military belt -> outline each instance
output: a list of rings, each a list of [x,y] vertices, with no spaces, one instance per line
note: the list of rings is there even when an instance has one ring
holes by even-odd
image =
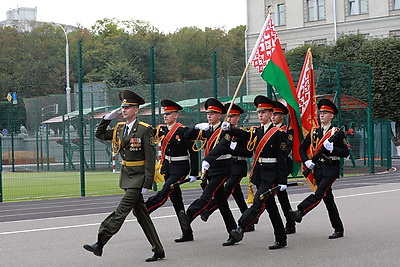
[[[275,163],[277,162],[277,158],[267,158],[259,157],[257,161],[259,163]]]
[[[242,156],[232,156],[232,159],[239,161],[244,160],[248,159],[247,158]]]
[[[328,157],[331,161],[335,161],[339,160],[339,157],[335,156],[330,156]],[[325,162],[329,161],[323,158],[322,158],[318,160],[322,162]]]
[[[227,154],[219,156],[216,160],[221,160],[230,159],[231,157],[231,155],[230,154]]]
[[[144,166],[145,164],[145,160],[137,161],[130,161],[122,160],[121,164],[124,166],[130,167],[137,166]]]
[[[189,156],[185,155],[187,156],[167,156],[166,154],[165,159],[170,162],[179,161],[189,160]]]

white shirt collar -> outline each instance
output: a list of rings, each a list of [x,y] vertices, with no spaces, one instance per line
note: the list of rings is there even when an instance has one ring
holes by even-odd
[[[264,133],[265,133],[267,129],[271,126],[272,122],[270,122],[266,124],[262,124],[261,126],[264,126]]]
[[[173,123],[172,125],[167,125],[168,130],[171,130],[172,128],[176,123],[177,122]]]
[[[135,122],[136,122],[136,119],[131,122],[132,123],[126,124],[126,127],[129,127],[128,133],[127,133],[128,135],[131,131]]]

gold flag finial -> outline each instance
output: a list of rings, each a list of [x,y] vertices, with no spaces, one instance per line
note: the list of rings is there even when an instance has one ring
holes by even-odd
[[[272,14],[275,8],[276,4],[271,5],[268,9],[268,14]]]

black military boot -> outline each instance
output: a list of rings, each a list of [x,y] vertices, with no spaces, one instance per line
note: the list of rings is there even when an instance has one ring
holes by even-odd
[[[303,214],[300,210],[292,211],[294,210],[289,210],[289,215],[296,221],[294,222],[300,223],[302,220]]]
[[[344,236],[344,231],[337,231],[335,230],[333,234],[329,236],[329,239],[333,239],[340,238]]]
[[[187,231],[183,231],[183,233],[181,237],[179,238],[174,239],[174,241],[178,243],[182,242],[193,241],[194,239],[192,231],[186,230]]]
[[[85,249],[89,251],[94,253],[94,255],[101,257],[102,255],[103,247],[104,245],[100,242],[98,241],[97,243],[90,245],[86,244],[82,247]]]
[[[211,214],[211,212],[207,209],[205,210],[200,214],[201,220],[204,220],[202,221],[207,222],[208,219]]]
[[[287,242],[285,241],[280,242],[276,241],[273,245],[269,246],[270,251],[271,250],[274,250],[282,248],[286,246],[287,246]]]
[[[191,230],[190,224],[191,224],[192,219],[182,210],[180,211],[179,211],[177,215],[178,217],[179,222],[183,231],[187,231]]]
[[[241,226],[238,227],[238,228],[231,231],[231,236],[236,240],[234,241],[239,242],[243,239],[244,233],[244,228]]]
[[[236,239],[230,235],[227,241],[221,244],[224,246],[231,246],[235,244],[236,243],[237,243]]]

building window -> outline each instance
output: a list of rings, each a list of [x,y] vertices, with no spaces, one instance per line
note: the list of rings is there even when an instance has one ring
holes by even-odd
[[[310,45],[325,46],[327,43],[327,39],[324,38],[324,39],[309,40],[304,42],[305,45]]]
[[[275,4],[272,8],[272,12],[273,11],[271,14],[272,19],[275,26],[280,26],[285,25],[285,5],[283,4],[277,4],[275,7]],[[271,8],[271,6],[268,6],[267,13]]]
[[[400,9],[400,0],[393,0],[393,9],[395,10]]]
[[[277,7],[277,13],[278,25],[285,25],[285,8],[284,4],[278,4]]]
[[[307,0],[307,3],[308,21],[312,21],[321,20],[325,19],[325,0]]]
[[[348,1],[349,11],[349,15],[353,15],[366,14],[367,12],[367,0],[350,0]]]

